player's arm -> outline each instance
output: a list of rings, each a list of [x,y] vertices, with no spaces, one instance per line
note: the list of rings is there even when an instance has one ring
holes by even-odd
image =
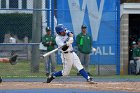
[[[68,45],[72,44],[74,40],[73,39],[73,33],[68,30],[67,32],[66,30],[67,35],[69,36],[68,41],[66,41],[67,46]]]
[[[66,32],[69,37],[73,37],[73,33],[71,31],[67,30]]]
[[[63,47],[61,48],[64,52],[65,51],[68,49],[68,46],[58,37],[55,38],[56,43],[58,46],[59,47]]]
[[[50,42],[50,45],[56,45],[55,38],[53,35],[52,38]]]
[[[47,47],[48,45],[49,47],[49,42],[46,41],[45,36],[42,38],[42,44]]]

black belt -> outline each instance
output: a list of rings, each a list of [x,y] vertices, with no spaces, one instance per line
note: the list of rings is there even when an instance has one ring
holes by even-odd
[[[62,52],[65,53],[71,53],[75,51],[65,51],[67,52]]]

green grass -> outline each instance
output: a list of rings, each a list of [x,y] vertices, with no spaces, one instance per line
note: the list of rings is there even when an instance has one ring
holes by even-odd
[[[41,78],[44,77],[42,78],[46,77],[45,74],[45,69],[44,64],[41,60],[39,68],[39,73],[31,73],[30,65],[30,61],[21,61],[20,59],[19,63],[15,64],[17,65],[12,65],[8,63],[4,64],[6,63],[0,63],[0,76],[7,78],[26,78],[35,77],[39,78],[37,77]],[[120,75],[104,76],[98,76],[94,74],[93,73],[95,73],[95,69],[96,70],[94,65],[90,65],[90,73],[92,73],[93,75],[94,77],[99,78],[140,78],[140,75],[136,76],[137,75]],[[70,76],[76,76],[77,72],[77,70],[73,68],[72,69],[70,73]],[[57,65],[56,67],[56,71],[62,70],[62,65]]]
[[[20,59],[19,63],[15,64],[17,65],[12,65],[8,63],[4,64],[6,63],[0,63],[0,75],[3,77],[7,77],[12,78],[10,77],[17,78],[22,77],[20,78],[29,77],[46,77],[45,74],[45,70],[44,63],[42,62],[40,62],[39,71],[39,73],[31,73],[30,65],[30,61],[21,61]],[[71,76],[76,76],[77,72],[77,70],[73,68],[72,69],[70,73]],[[57,65],[56,67],[56,71],[62,70],[62,65]],[[93,73],[95,70],[95,69],[94,65],[91,65],[90,68],[91,68],[90,71],[91,72]]]

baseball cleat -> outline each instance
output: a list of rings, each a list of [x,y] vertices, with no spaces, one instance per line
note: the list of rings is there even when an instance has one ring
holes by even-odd
[[[53,79],[56,79],[52,76],[54,75],[50,75],[47,79],[46,83],[50,83]]]
[[[0,83],[2,83],[2,77],[0,77]]]
[[[89,78],[87,81],[88,83],[93,84],[98,84],[92,79],[94,78]]]
[[[15,65],[17,63],[17,59],[18,55],[13,55],[10,59],[9,57],[9,61],[11,65]]]

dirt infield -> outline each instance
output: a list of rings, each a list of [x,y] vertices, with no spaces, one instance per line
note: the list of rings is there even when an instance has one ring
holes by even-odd
[[[98,82],[98,84],[90,84],[86,82],[52,82],[48,84],[49,83],[35,82],[4,82],[0,84],[0,89],[30,89],[45,88],[70,88],[68,89],[72,88],[79,89],[96,90],[106,90],[121,91],[136,92],[140,92],[140,82]]]

